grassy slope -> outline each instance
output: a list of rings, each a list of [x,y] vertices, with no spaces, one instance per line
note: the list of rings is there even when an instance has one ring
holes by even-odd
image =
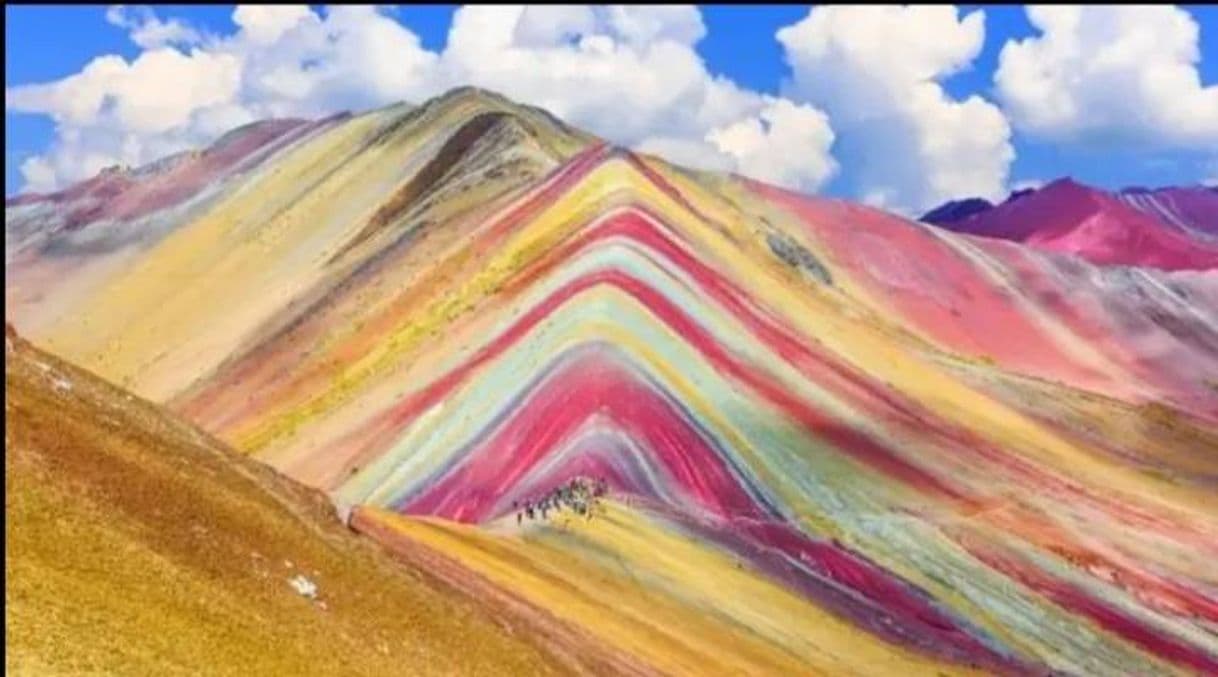
[[[6,669],[17,674],[77,673],[134,674],[233,674],[462,674],[551,673],[560,671],[551,658],[480,613],[454,593],[391,560],[384,552],[349,532],[335,519],[325,498],[236,455],[207,436],[88,373],[35,349],[10,333],[6,338]],[[318,602],[299,596],[287,582],[299,572],[319,584]]]

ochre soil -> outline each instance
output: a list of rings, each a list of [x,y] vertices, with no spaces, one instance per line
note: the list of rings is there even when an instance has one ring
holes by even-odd
[[[348,530],[335,516],[326,498],[230,451],[219,442],[164,411],[25,343],[9,329],[6,333],[5,500],[6,513],[5,600],[6,669],[10,674],[233,675],[553,674],[571,672],[572,666],[541,650],[519,621],[493,617],[436,579],[393,560],[382,549]],[[306,599],[288,584],[298,574],[318,584],[317,600]]]

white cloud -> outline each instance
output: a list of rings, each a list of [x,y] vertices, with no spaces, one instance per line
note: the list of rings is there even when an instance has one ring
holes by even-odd
[[[1218,146],[1218,85],[1202,86],[1196,64],[1200,61],[1199,26],[1188,12],[1175,6],[1028,6],[1027,17],[1041,34],[1018,41],[1008,41],[1002,50],[994,79],[1000,99],[1019,130],[1054,141],[1137,143],[1152,147]]]
[[[233,22],[239,26],[248,42],[256,44],[270,44],[276,42],[283,34],[302,22],[317,22],[317,17],[307,6],[261,5],[240,5],[235,8],[232,17]]]
[[[131,8],[121,5],[110,6],[105,14],[106,22],[129,31],[129,35],[133,42],[143,48],[150,49],[172,44],[192,45],[202,41],[201,34],[185,24],[175,19],[163,22],[147,7],[139,6]]]
[[[970,65],[981,50],[985,36],[984,13],[978,10],[963,17],[951,6],[817,6],[800,22],[777,31],[793,73],[783,92],[796,100],[810,103],[826,111],[840,142],[838,155],[846,172],[865,201],[907,213],[922,210],[949,199],[972,195],[995,199],[1004,195],[1009,166],[1014,156],[1008,123],[999,108],[975,94],[961,101],[950,98],[939,82]]]
[[[39,156],[33,156],[22,161],[20,167],[27,184],[27,189],[34,192],[40,192],[48,190],[54,187],[56,182],[57,171],[45,157]]]
[[[54,83],[6,88],[6,107],[10,110],[48,114],[57,125],[58,137],[48,153],[26,159],[21,166],[29,189],[43,191],[95,175],[101,169],[114,164],[140,164],[206,141],[190,124],[196,113],[230,100],[239,89],[240,61],[231,55],[193,50],[188,56],[169,46],[144,51],[130,63],[115,55],[96,58],[79,73]]]
[[[238,31],[228,36],[203,35],[175,20],[161,21],[148,10],[112,9],[107,15],[146,48],[132,63],[114,55],[96,58],[78,74],[52,83],[6,88],[7,109],[48,114],[58,123],[59,137],[50,152],[26,162],[24,172],[30,187],[47,188],[88,177],[96,164],[138,164],[215,137],[230,127],[264,117],[319,116],[343,109],[361,110],[403,100],[419,102],[457,85],[474,84],[547,109],[568,121],[622,145],[674,155],[674,159],[704,168],[737,171],[810,191],[820,186],[835,167],[829,152],[833,136],[826,120],[814,109],[763,96],[710,73],[694,48],[706,31],[696,7],[467,6],[457,10],[444,52],[425,51],[416,35],[380,7],[333,6],[318,14],[307,7],[239,6],[232,14]]]
[[[57,138],[47,153],[26,160],[21,167],[29,190],[48,190],[90,177],[106,166],[117,164],[138,165],[187,148],[202,145],[235,126],[266,117],[319,116],[343,109],[363,109],[402,99],[418,99],[429,93],[428,78],[438,57],[420,47],[417,36],[373,7],[334,7],[320,16],[305,7],[241,7],[232,13],[239,30],[228,36],[204,36],[176,20],[161,21],[148,10],[109,9],[107,20],[128,29],[132,38],[145,49],[131,62],[113,54],[95,58],[78,73],[58,81],[5,88],[7,110],[47,114],[57,124]]]
[[[820,185],[837,171],[837,165],[829,152],[834,140],[834,134],[824,113],[810,106],[791,103],[784,99],[771,99],[757,116],[744,119],[721,129],[712,130],[707,137],[720,151],[737,159],[738,172],[766,182],[785,186]]]
[[[671,40],[681,44],[692,45],[705,36],[705,28],[702,22],[700,12],[693,6],[614,6],[607,8],[608,23],[620,37],[635,45],[646,45],[659,40]]]
[[[417,100],[430,94],[430,78],[438,56],[422,48],[417,36],[378,8],[363,6],[337,6],[328,8],[322,17],[305,8],[239,6],[232,17],[241,29],[232,36],[209,45],[211,51],[234,54],[243,64],[242,90],[234,103],[244,106],[256,116],[320,116],[343,109],[360,110],[406,99]]]

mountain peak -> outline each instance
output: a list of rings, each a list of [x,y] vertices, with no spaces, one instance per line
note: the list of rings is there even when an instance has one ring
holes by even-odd
[[[1051,181],[1035,191],[1036,193],[1061,194],[1074,193],[1079,194],[1086,193],[1103,192],[1098,189],[1080,182],[1069,176],[1064,176]]]
[[[434,98],[441,100],[476,99],[485,99],[515,105],[519,105],[509,99],[505,96],[497,92],[487,89],[471,85],[461,85],[450,89]]]
[[[975,214],[983,212],[993,208],[994,204],[982,198],[973,197],[956,200],[951,200],[928,212],[921,217],[921,221],[938,225],[942,225],[963,220]]]
[[[418,106],[418,110],[433,110],[459,106],[472,107],[475,111],[494,110],[523,114],[530,108],[499,93],[479,87],[465,85],[452,88],[428,99]],[[471,116],[478,113],[474,112]]]
[[[1113,193],[1081,183],[1070,177],[1060,177],[1038,189],[1013,193],[1001,204],[988,207],[970,200],[952,201],[927,213],[922,220],[957,232],[1021,242],[1037,248],[1072,253],[1096,263],[1154,266],[1169,269],[1204,269],[1218,266],[1218,248],[1214,243],[1218,233],[1218,202],[1212,194],[1186,188],[1128,189]]]

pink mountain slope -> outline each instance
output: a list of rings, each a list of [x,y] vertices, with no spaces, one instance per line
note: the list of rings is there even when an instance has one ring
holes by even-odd
[[[31,238],[78,232],[96,224],[116,224],[129,223],[158,212],[185,205],[209,192],[216,192],[227,178],[253,169],[280,150],[347,118],[349,114],[340,114],[323,120],[273,119],[252,123],[231,131],[206,149],[178,153],[138,168],[110,167],[92,178],[60,191],[46,194],[30,193],[6,199],[6,250],[18,249]]]
[[[970,214],[959,220],[937,224],[952,231],[1021,242],[1043,250],[1074,254],[1095,263],[1149,266],[1169,270],[1202,270],[1218,268],[1218,243],[1206,234],[1216,228],[1205,219],[1210,210],[1205,195],[1184,198],[1162,191],[1115,194],[1091,188],[1068,179],[1060,179],[1039,190],[1017,196],[990,209]],[[1171,223],[1162,217],[1164,213],[1174,214],[1177,222]]]
[[[1161,221],[1191,234],[1218,240],[1218,187],[1189,186],[1185,187],[1169,187],[1156,189],[1130,188],[1121,191],[1115,196],[1127,204],[1156,218]]]

